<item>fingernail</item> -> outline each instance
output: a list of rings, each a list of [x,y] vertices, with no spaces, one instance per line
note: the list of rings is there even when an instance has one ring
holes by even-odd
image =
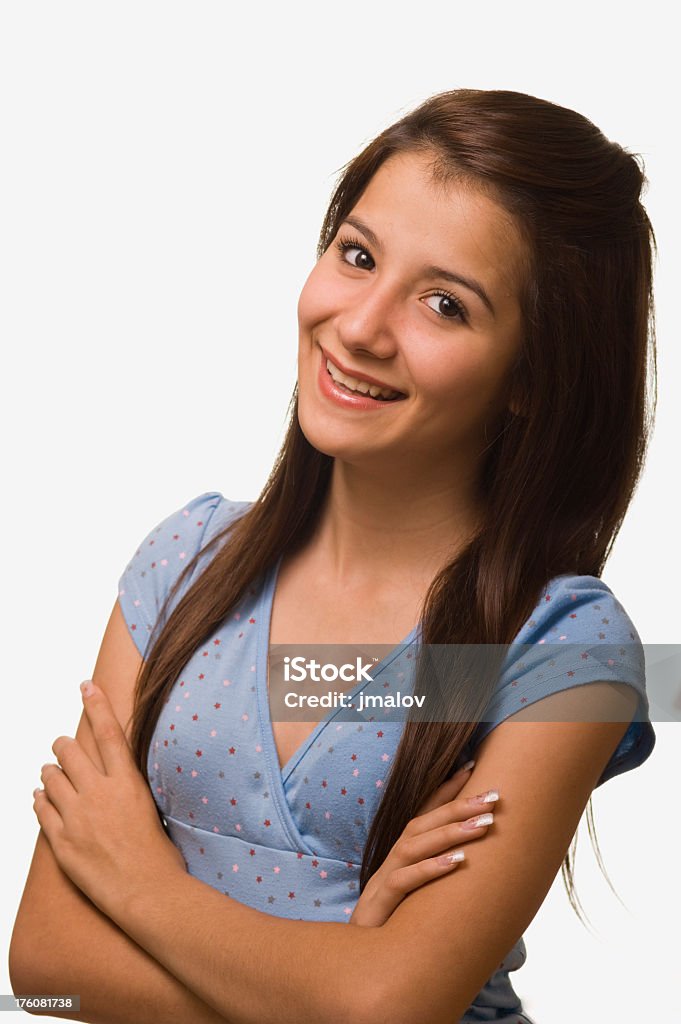
[[[493,824],[494,817],[492,813],[486,813],[467,820],[461,824],[461,828],[465,830],[473,830],[477,828],[487,826]]]
[[[42,792],[42,788],[38,787],[34,789],[32,794],[34,798],[35,798],[38,793]]]
[[[94,692],[94,688],[91,680],[86,680],[80,684],[80,689],[83,696],[87,697],[91,696]]]
[[[495,790],[490,790],[488,791],[473,797],[467,798],[467,800],[470,804],[485,803],[491,803],[496,802],[499,798],[499,793]]]
[[[465,855],[463,851],[456,851],[436,857],[436,862],[441,865],[452,865],[460,862],[465,859]]]
[[[461,770],[463,771],[467,771],[471,770],[474,766],[475,764],[475,760],[471,760],[469,761],[463,765]]]

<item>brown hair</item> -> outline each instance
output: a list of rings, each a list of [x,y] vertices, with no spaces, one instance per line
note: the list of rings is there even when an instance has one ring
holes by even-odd
[[[641,158],[609,140],[585,116],[547,101],[513,91],[458,89],[433,96],[385,130],[343,168],[324,219],[316,252],[320,258],[379,167],[394,153],[432,153],[433,180],[444,185],[455,178],[487,191],[511,213],[528,246],[529,264],[521,298],[524,332],[522,352],[510,378],[522,412],[507,412],[483,459],[484,521],[464,550],[434,578],[422,606],[421,635],[424,645],[510,644],[532,611],[546,582],[563,573],[600,576],[641,475],[656,402],[656,363],[652,282],[653,230],[640,199],[646,182]],[[160,628],[169,602],[196,561],[188,563],[164,605],[136,685],[131,740],[136,761],[145,776],[149,744],[163,703],[189,657],[217,629],[244,593],[282,554],[302,547],[318,520],[334,460],[309,444],[298,423],[296,384],[285,439],[262,492],[245,514],[202,549],[216,554]],[[364,850],[360,879],[361,890],[427,797],[471,751],[467,747],[498,678],[491,672],[473,688],[453,686],[447,697],[449,722],[406,722]],[[570,902],[579,915],[572,875],[576,833],[562,867]],[[591,799],[586,818],[593,840]]]

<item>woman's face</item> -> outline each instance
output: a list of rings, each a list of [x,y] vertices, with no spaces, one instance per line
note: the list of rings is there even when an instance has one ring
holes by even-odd
[[[324,453],[352,462],[393,459],[406,469],[405,460],[425,470],[456,458],[477,461],[507,403],[507,377],[520,348],[522,327],[518,294],[522,270],[523,243],[509,215],[493,200],[463,185],[437,186],[431,180],[427,156],[409,153],[392,156],[380,167],[309,276],[299,298],[298,412],[301,428],[310,443]],[[327,369],[327,358],[365,389],[372,378],[405,396],[385,403],[349,392],[334,383]]]

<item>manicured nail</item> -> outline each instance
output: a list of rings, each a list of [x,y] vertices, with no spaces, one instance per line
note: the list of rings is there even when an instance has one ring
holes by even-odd
[[[480,827],[484,827],[492,824],[494,819],[493,813],[486,813],[467,820],[461,824],[461,828],[465,830],[473,830]]]
[[[463,771],[467,771],[471,770],[474,766],[475,764],[475,760],[471,760],[469,761],[463,765],[461,770]]]
[[[487,803],[491,803],[496,802],[499,798],[499,793],[495,790],[490,790],[486,792],[473,797],[467,798],[467,800],[470,804]]]
[[[80,684],[80,689],[83,696],[87,697],[91,696],[94,692],[94,688],[91,680],[86,680]]]
[[[465,859],[465,855],[463,851],[457,851],[459,850],[436,857],[436,862],[441,865],[448,866],[461,862]]]

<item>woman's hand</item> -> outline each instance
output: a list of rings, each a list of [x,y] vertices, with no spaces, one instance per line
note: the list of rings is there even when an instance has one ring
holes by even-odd
[[[468,829],[482,814],[491,811],[499,797],[498,791],[491,790],[478,796],[459,800],[455,798],[470,777],[470,769],[465,766],[440,786],[422,806],[419,815],[411,819],[379,869],[367,883],[349,920],[350,924],[378,927],[388,919],[405,895],[427,882],[454,869],[465,857],[463,851],[451,848],[485,835],[492,820],[491,816],[484,818],[482,826]]]
[[[183,855],[164,831],[148,784],[136,766],[124,732],[105,693],[91,683],[91,696],[83,694],[84,706],[105,770],[103,774],[77,740],[67,736],[59,736],[51,747],[60,764],[45,764],[40,775],[45,788],[34,790],[34,810],[59,866],[105,915],[119,899],[131,897],[148,880],[164,870],[171,874],[187,870]]]

